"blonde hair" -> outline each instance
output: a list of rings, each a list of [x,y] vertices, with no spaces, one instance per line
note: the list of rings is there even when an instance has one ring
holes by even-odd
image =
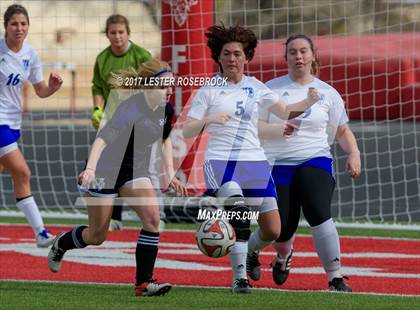
[[[152,77],[156,77],[167,72],[171,72],[169,64],[156,58],[150,58],[149,60],[141,64],[137,70],[131,67],[125,70],[121,70],[116,74],[112,74],[112,75],[109,81],[111,88],[127,89],[148,88],[144,86],[146,79]],[[136,83],[125,83],[129,78],[138,79]]]

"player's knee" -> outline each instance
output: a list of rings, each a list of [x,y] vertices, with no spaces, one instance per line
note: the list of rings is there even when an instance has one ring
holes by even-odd
[[[242,190],[240,186],[237,182],[233,181],[231,181],[224,183],[218,190],[216,195],[217,195],[218,198],[226,198],[236,196],[236,197],[243,196],[243,194]]]
[[[291,225],[282,225],[280,234],[276,240],[276,242],[284,242],[290,240],[294,234],[296,230],[291,227]]]
[[[260,227],[261,235],[261,239],[267,241],[273,241],[278,239],[280,235],[281,230],[280,227]]]
[[[237,241],[248,241],[251,233],[250,226],[251,221],[244,216],[249,210],[249,207],[246,205],[242,190],[239,185],[239,184],[234,181],[230,181],[225,183],[221,186],[217,192],[217,197],[226,198],[224,202],[225,210],[229,212],[233,218],[228,221],[233,227],[235,232]]]
[[[249,207],[245,205],[244,197],[229,197],[227,204],[225,208],[228,212],[232,212],[232,218],[229,222],[235,230],[236,238],[239,241],[245,241],[249,240],[251,232],[250,227],[251,221],[245,216],[248,211],[249,213]]]
[[[329,219],[331,218],[330,212],[327,212],[330,210],[322,210],[320,207],[318,210],[314,210],[314,211],[307,215],[305,214],[306,219],[311,227],[317,226],[323,223]]]
[[[142,220],[143,226],[144,229],[148,231],[158,231],[160,222],[160,217],[158,216],[153,216],[153,217]]]
[[[19,167],[19,169],[15,171],[16,172],[12,175],[13,177],[13,179],[17,181],[17,184],[26,184],[30,183],[31,173],[30,168],[25,165],[26,166]]]

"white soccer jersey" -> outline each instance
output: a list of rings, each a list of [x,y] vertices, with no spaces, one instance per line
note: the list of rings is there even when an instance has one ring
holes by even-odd
[[[287,165],[294,165],[299,164],[309,159],[322,156],[332,158],[330,150],[330,145],[333,141],[337,127],[348,122],[348,119],[342,98],[336,90],[326,83],[316,78],[310,83],[303,86],[292,81],[288,75],[286,75],[269,81],[265,84],[280,96],[280,100],[288,104],[294,103],[306,99],[309,87],[315,87],[321,94],[321,100],[316,103],[308,110],[298,117],[290,121],[299,126],[299,128],[290,138],[284,139],[280,138],[261,141],[269,162]],[[280,123],[285,121],[278,118],[273,114],[261,109],[259,115],[260,119],[269,123]]]
[[[0,39],[0,125],[7,125],[12,129],[20,129],[21,125],[22,115],[21,94],[23,83],[29,80],[32,84],[37,84],[43,80],[42,67],[40,59],[37,52],[29,45],[25,41],[20,51],[16,53],[10,50],[7,45],[5,39]]]
[[[278,101],[278,96],[262,83],[253,77],[243,76],[242,80],[238,84],[227,83],[227,85],[218,87],[203,87],[199,89],[193,99],[191,109],[188,115],[189,117],[200,120],[209,115],[225,112],[231,114],[231,119],[223,125],[211,123],[207,128],[209,136],[208,147],[206,153],[206,160],[227,160],[252,161],[267,160],[261,147],[257,132],[258,111],[259,107],[266,110]]]

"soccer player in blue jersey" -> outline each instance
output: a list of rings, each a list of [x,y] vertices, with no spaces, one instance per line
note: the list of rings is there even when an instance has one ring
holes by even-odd
[[[272,276],[275,283],[281,285],[286,281],[289,274],[295,233],[299,222],[301,209],[312,230],[312,236],[316,250],[328,277],[329,290],[351,292],[350,286],[346,284],[341,273],[339,236],[331,215],[331,201],[335,185],[332,155],[330,151],[330,145],[335,139],[347,155],[346,168],[351,177],[356,178],[361,174],[360,154],[355,137],[347,124],[348,120],[343,101],[340,95],[334,88],[317,78],[319,67],[312,39],[304,35],[295,35],[287,38],[285,56],[288,66],[288,74],[274,79],[265,84],[277,93],[286,104],[304,98],[308,87],[318,88],[320,95],[320,100],[301,116],[292,121],[299,128],[287,138],[282,137],[283,121],[268,111],[260,110],[259,133],[263,141],[262,145],[269,160],[273,167],[272,174],[279,197],[278,204],[281,220],[281,235],[273,245],[278,254],[273,262]],[[258,260],[254,252],[254,263]],[[258,263],[253,265],[258,269]]]
[[[139,234],[135,255],[136,259],[136,273],[135,296],[157,296],[166,294],[171,288],[170,284],[156,282],[153,278],[153,272],[158,250],[159,236],[159,203],[148,172],[150,157],[150,146],[156,141],[162,139],[165,123],[168,122],[166,105],[169,88],[165,86],[147,89],[142,82],[132,86],[141,89],[129,90],[130,96],[119,104],[112,116],[99,131],[91,149],[88,161],[84,171],[79,175],[79,182],[81,189],[87,192],[85,197],[93,197],[101,199],[101,205],[88,204],[89,226],[79,226],[65,233],[60,233],[55,240],[48,256],[48,264],[51,271],[56,272],[60,269],[64,253],[72,249],[83,248],[89,245],[101,245],[106,238],[113,207],[113,198],[119,196],[127,199],[128,204],[137,214],[143,223],[143,227]],[[123,85],[117,81],[128,75],[135,78],[142,78],[144,82],[149,78],[168,77],[172,76],[169,65],[153,58],[141,64],[137,71],[129,70],[122,73],[116,81],[119,88]]]
[[[21,134],[22,113],[21,94],[23,84],[28,81],[32,84],[38,97],[43,98],[51,96],[61,87],[63,81],[59,75],[52,73],[49,77],[48,84],[43,80],[42,65],[37,51],[25,42],[29,27],[29,19],[27,10],[22,5],[14,4],[6,9],[4,16],[5,38],[0,39],[0,172],[5,168],[11,175],[18,208],[23,212],[27,220],[33,229],[38,247],[48,247],[55,238],[46,230],[37,205],[32,195],[30,183],[31,172],[25,159],[17,144]]]
[[[229,255],[233,272],[232,293],[250,293],[250,286],[246,272],[246,259],[248,250],[255,251],[268,245],[280,235],[280,221],[277,208],[275,187],[270,175],[270,168],[260,144],[257,131],[258,109],[267,109],[283,119],[289,119],[301,114],[319,99],[317,90],[311,88],[307,92],[307,98],[288,106],[278,100],[278,96],[257,79],[244,75],[244,66],[252,60],[258,42],[254,32],[238,25],[233,27],[215,26],[210,27],[206,35],[213,60],[218,64],[220,71],[216,78],[227,78],[227,84],[219,87],[201,87],[194,97],[183,131],[185,137],[194,137],[204,129],[208,132],[209,138],[204,165],[204,172],[208,193],[225,200],[225,208],[244,216],[253,206],[260,212],[258,220],[259,229],[251,235],[250,221],[241,217],[230,220],[236,234],[236,242]]]

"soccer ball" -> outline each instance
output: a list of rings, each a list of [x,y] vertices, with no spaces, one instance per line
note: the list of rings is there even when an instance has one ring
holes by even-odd
[[[233,228],[227,221],[218,219],[209,219],[201,223],[196,233],[196,241],[199,248],[202,253],[210,257],[218,258],[227,255],[231,250],[236,240],[235,232]]]

